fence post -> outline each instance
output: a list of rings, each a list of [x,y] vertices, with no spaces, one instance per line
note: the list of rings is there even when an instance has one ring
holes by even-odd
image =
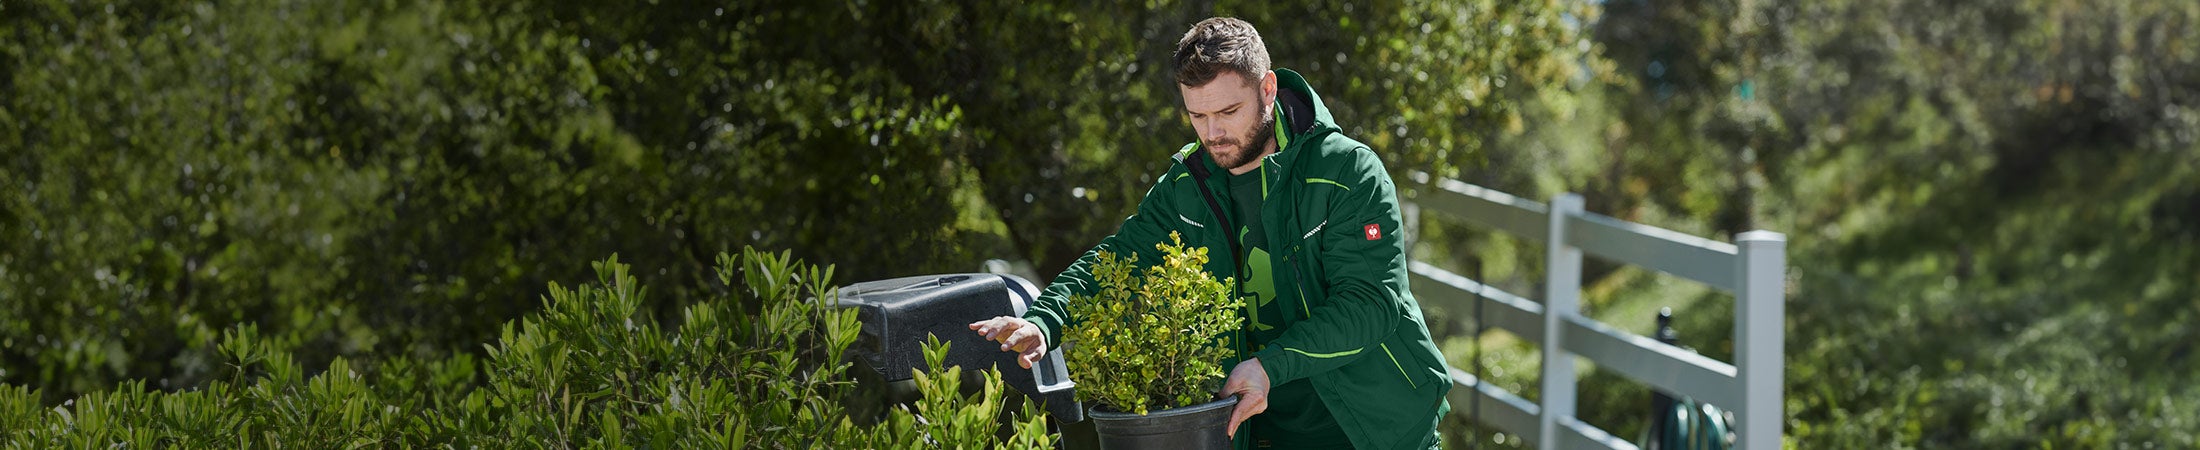
[[[1784,420],[1783,406],[1785,266],[1786,236],[1776,232],[1757,230],[1737,235],[1741,287],[1736,297],[1738,310],[1735,327],[1738,332],[1736,358],[1740,381],[1743,386],[1744,404],[1738,421],[1740,449],[1779,449],[1782,443]]]
[[[1580,195],[1567,193],[1554,198],[1549,209],[1547,245],[1543,341],[1541,351],[1541,390],[1537,446],[1541,449],[1550,450],[1560,448],[1560,418],[1575,416],[1577,378],[1573,354],[1566,350],[1562,337],[1566,318],[1578,313],[1583,258],[1581,250],[1568,244],[1565,231],[1568,219],[1583,212],[1585,203]]]

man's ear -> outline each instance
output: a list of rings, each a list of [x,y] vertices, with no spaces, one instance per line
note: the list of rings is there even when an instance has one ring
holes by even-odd
[[[1278,89],[1277,82],[1278,77],[1273,70],[1264,72],[1261,83],[1261,87],[1263,98],[1267,103],[1272,105],[1275,101]]]

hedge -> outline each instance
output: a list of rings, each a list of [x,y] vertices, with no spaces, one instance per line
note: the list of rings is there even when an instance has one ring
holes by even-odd
[[[837,299],[830,268],[807,265],[785,253],[774,255],[746,249],[738,256],[718,253],[713,296],[682,309],[676,322],[657,321],[641,307],[648,292],[615,256],[592,264],[597,279],[571,289],[553,282],[539,312],[505,324],[483,359],[463,354],[423,362],[401,357],[372,361],[337,360],[317,370],[304,367],[283,349],[291,347],[247,324],[226,330],[219,339],[227,376],[200,388],[167,393],[135,380],[46,408],[37,389],[0,385],[0,440],[7,448],[181,447],[722,448],[1044,448],[1053,445],[1042,416],[1026,404],[1003,434],[996,418],[1003,412],[1005,387],[997,371],[988,369],[978,394],[960,396],[961,368],[940,368],[947,347],[935,338],[925,346],[931,371],[914,374],[922,399],[871,418],[849,412],[843,401],[858,392],[845,353],[860,329],[854,310],[830,307]]]

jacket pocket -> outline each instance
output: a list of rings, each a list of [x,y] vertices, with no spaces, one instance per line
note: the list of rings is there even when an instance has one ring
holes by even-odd
[[[1394,351],[1389,347],[1387,342],[1378,344],[1383,351],[1385,356],[1388,357],[1389,361],[1396,370],[1398,375],[1405,379],[1409,386],[1417,390],[1419,389],[1419,380],[1417,380],[1411,375],[1411,371],[1404,367],[1402,361],[1409,361],[1413,360],[1409,354],[1408,359],[1404,360],[1399,359]],[[1417,362],[1416,367],[1421,366]]]
[[[1311,317],[1311,305],[1316,299],[1326,297],[1326,288],[1319,277],[1323,275],[1321,252],[1322,247],[1320,233],[1328,225],[1325,221],[1307,229],[1297,231],[1298,238],[1293,240],[1286,255],[1286,263],[1290,268],[1290,275],[1298,297],[1297,306],[1299,311],[1298,318],[1303,320]]]

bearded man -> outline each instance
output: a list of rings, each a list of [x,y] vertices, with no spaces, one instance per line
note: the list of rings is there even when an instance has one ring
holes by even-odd
[[[1307,448],[1424,449],[1441,447],[1436,424],[1450,409],[1444,397],[1453,384],[1409,288],[1405,245],[1399,235],[1401,216],[1393,182],[1376,154],[1366,145],[1343,135],[1326,105],[1298,72],[1271,68],[1267,48],[1252,25],[1234,18],[1211,18],[1196,24],[1177,44],[1174,56],[1175,81],[1197,140],[1176,151],[1173,164],[1120,227],[1058,276],[1022,317],[999,317],[969,325],[1013,352],[1027,368],[1060,340],[1060,329],[1076,320],[1064,305],[1071,297],[1098,290],[1089,270],[1100,251],[1135,255],[1142,265],[1161,260],[1155,247],[1177,231],[1189,245],[1228,250],[1228,258],[1213,258],[1204,269],[1218,278],[1235,278],[1237,295],[1244,300],[1242,328],[1229,339],[1237,354],[1221,394],[1241,396],[1228,425],[1239,448]]]

